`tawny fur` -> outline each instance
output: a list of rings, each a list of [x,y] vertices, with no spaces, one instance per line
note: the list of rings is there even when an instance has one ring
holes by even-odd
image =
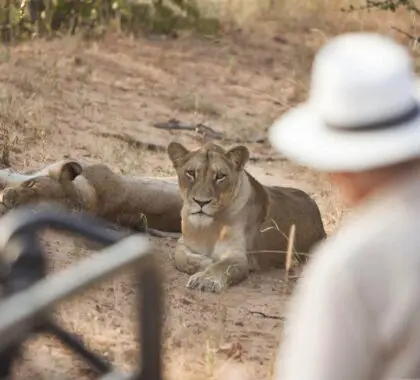
[[[168,147],[169,156],[177,173],[180,192],[183,199],[182,215],[182,236],[178,242],[174,256],[175,268],[191,275],[186,286],[207,291],[219,292],[223,289],[244,280],[251,270],[262,269],[274,266],[284,266],[285,262],[289,231],[292,224],[296,225],[295,250],[299,253],[308,254],[313,245],[326,237],[325,231],[318,206],[312,198],[302,190],[287,187],[263,186],[244,169],[250,154],[245,146],[236,146],[226,152],[222,147],[209,142],[199,149],[190,151],[180,144],[173,142]]]
[[[64,160],[53,164],[41,170],[31,174],[24,174],[16,173],[8,169],[0,171],[0,181],[5,188],[2,193],[2,208],[6,210],[23,204],[53,201],[65,206],[70,209],[82,210],[123,226],[137,230],[144,230],[146,216],[148,227],[166,232],[180,232],[181,223],[180,216],[182,201],[179,196],[177,182],[158,178],[139,178],[122,175],[115,173],[105,164],[87,164],[72,160]]]

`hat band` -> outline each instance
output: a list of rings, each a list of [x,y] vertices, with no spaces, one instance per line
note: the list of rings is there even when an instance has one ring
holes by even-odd
[[[359,132],[377,130],[383,130],[397,127],[408,122],[412,121],[420,115],[420,108],[418,104],[415,104],[415,106],[402,114],[385,120],[371,123],[361,124],[350,126],[344,126],[337,124],[330,123],[326,123],[327,127],[333,129],[337,131],[357,131]]]

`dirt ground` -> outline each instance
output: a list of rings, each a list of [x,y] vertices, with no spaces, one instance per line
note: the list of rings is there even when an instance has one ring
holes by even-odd
[[[303,86],[300,72],[294,66],[292,50],[302,43],[303,31],[299,38],[291,33],[257,42],[239,37],[216,41],[207,41],[184,38],[176,40],[155,39],[133,40],[112,35],[99,42],[83,42],[77,38],[33,42],[2,51],[0,58],[0,119],[3,138],[11,146],[11,166],[21,171],[39,168],[46,164],[65,157],[82,158],[109,164],[113,169],[136,175],[157,175],[166,176],[174,174],[164,150],[170,140],[177,139],[192,147],[204,139],[197,133],[188,131],[170,131],[157,128],[153,124],[174,118],[185,124],[203,123],[223,135],[225,146],[244,140],[251,151],[253,168],[277,185],[292,184],[308,191],[319,203],[328,232],[332,232],[342,216],[342,208],[335,193],[323,177],[292,164],[277,154],[267,142],[267,130],[271,122],[300,98]],[[281,270],[253,274],[244,282],[220,295],[196,292],[185,288],[188,276],[176,271],[169,260],[169,252],[174,249],[175,239],[155,238],[155,242],[162,253],[161,267],[165,283],[164,365],[166,379],[216,379],[228,362],[242,362],[252,379],[270,379],[274,356],[281,338],[284,312],[288,296],[284,292],[283,274]],[[64,326],[83,336],[90,347],[104,354],[121,368],[129,369],[136,365],[138,347],[135,341],[134,290],[127,273],[102,284],[59,307],[57,316]],[[83,364],[78,362],[55,341],[47,337],[36,337],[29,343],[23,359],[15,368],[19,379],[85,379],[93,377]],[[50,260],[50,271],[57,271],[89,255],[90,251],[79,246],[70,238],[48,233],[46,245]],[[307,32],[309,43],[317,38]]]

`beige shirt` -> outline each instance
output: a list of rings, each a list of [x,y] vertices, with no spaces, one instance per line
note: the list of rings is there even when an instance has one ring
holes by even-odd
[[[277,358],[275,380],[339,380],[420,379],[420,169],[416,170],[400,178],[359,207],[337,233],[318,246],[312,260],[304,270],[304,276],[295,290],[285,327],[285,335]]]

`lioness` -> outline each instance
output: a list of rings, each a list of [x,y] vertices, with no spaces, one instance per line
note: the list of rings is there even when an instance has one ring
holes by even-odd
[[[182,215],[182,236],[178,241],[174,256],[175,268],[191,275],[186,287],[216,292],[242,281],[248,276],[249,271],[271,266],[283,266],[285,261],[289,230],[293,223],[296,227],[295,250],[300,253],[307,253],[315,243],[325,238],[326,234],[318,207],[314,200],[304,192],[295,188],[263,186],[244,169],[249,157],[249,150],[244,146],[236,146],[227,151],[215,144],[209,142],[197,150],[189,151],[181,144],[173,142],[168,145],[168,154],[177,173],[181,195],[183,199]]]
[[[30,203],[39,203],[47,201],[54,201],[63,205],[70,209],[82,210],[129,228],[140,231],[144,231],[146,220],[149,227],[166,232],[180,232],[181,223],[180,216],[182,201],[179,195],[177,183],[158,178],[136,178],[118,174],[114,172],[105,164],[85,164],[72,160],[64,160],[53,164],[37,172],[28,175],[3,171],[0,179],[6,187],[2,193],[2,204],[7,209]]]

